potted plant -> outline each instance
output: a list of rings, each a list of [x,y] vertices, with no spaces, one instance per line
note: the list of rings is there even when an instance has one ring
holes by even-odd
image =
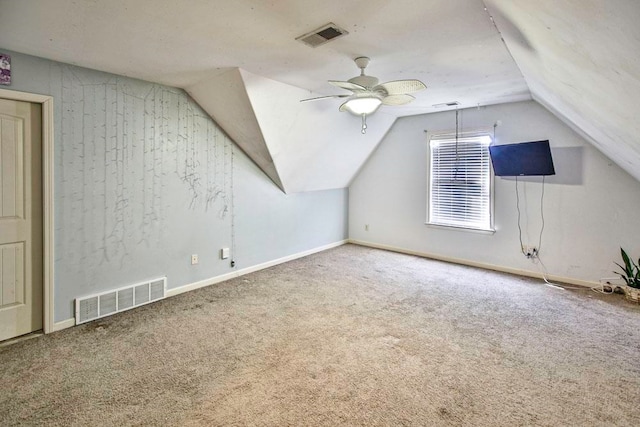
[[[625,283],[624,289],[626,298],[631,301],[638,303],[640,303],[640,258],[637,265],[632,259],[631,260],[625,251],[621,247],[621,253],[624,265],[614,263],[622,269],[622,273],[617,272]]]

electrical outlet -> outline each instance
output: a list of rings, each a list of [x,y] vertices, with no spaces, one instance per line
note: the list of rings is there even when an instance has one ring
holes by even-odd
[[[229,258],[230,250],[229,248],[222,248],[220,252],[221,259],[225,259]]]
[[[197,254],[192,254],[191,257],[191,264],[194,265],[198,264],[199,263],[199,259]]]
[[[522,247],[522,251],[524,255],[528,258],[536,258],[538,254],[538,248],[534,246],[527,246],[523,245]]]

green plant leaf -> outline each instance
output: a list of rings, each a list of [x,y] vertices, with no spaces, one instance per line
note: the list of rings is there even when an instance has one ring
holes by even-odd
[[[620,248],[624,266],[616,262],[614,263],[622,269],[623,273],[617,272],[613,272],[619,275],[625,282],[629,286],[635,288],[640,288],[640,258],[637,265],[632,259],[631,260],[623,248]]]
[[[630,285],[630,281],[627,277],[626,274],[621,273],[617,271],[613,271],[615,274],[619,275],[622,280],[628,285]],[[618,265],[621,268],[623,268],[620,264],[616,263],[614,264]]]
[[[633,269],[631,261],[626,252],[621,247],[621,252],[622,258],[626,267],[625,270],[627,273],[631,273],[632,276],[633,274]]]
[[[621,268],[623,273],[626,277],[633,276],[632,271],[631,272],[627,266],[624,266],[616,262],[615,263],[616,265]]]

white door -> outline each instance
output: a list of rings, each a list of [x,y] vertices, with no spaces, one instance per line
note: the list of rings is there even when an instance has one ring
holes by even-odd
[[[42,243],[41,142],[41,108],[39,104],[0,99],[0,341],[42,329],[43,306],[42,301]]]

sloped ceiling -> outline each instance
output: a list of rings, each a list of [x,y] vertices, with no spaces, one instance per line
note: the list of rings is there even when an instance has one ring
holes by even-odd
[[[394,122],[396,117],[382,110],[370,118],[371,123],[365,135],[360,134],[360,122],[350,115],[338,113],[332,103],[315,102],[301,103],[300,100],[309,97],[308,91],[263,77],[238,68],[227,70],[186,88],[192,97],[215,119],[236,142],[281,189],[288,193],[345,187]]]
[[[640,78],[640,0],[535,0],[487,0],[487,6],[503,36],[508,47],[523,74],[534,99],[543,105],[584,136],[595,146],[634,177],[640,181]]]
[[[640,179],[640,147],[637,122],[640,66],[638,57],[640,4],[637,0],[568,0],[562,1],[486,0],[462,0],[322,0],[235,0],[191,0],[187,3],[173,0],[22,0],[0,0],[0,48],[184,88],[283,191],[294,192],[346,187],[398,117],[439,111],[432,105],[457,100],[463,108],[535,98],[586,137],[636,178]],[[346,80],[358,74],[352,59],[364,55],[373,58],[366,72],[384,81],[408,78],[420,79],[428,86],[411,105],[383,108],[369,118],[367,135],[360,134],[360,118],[337,112],[340,99],[301,103],[299,99],[341,92],[326,83],[327,79]],[[298,36],[313,30],[330,21],[349,31],[348,35],[314,49],[294,40]]]

